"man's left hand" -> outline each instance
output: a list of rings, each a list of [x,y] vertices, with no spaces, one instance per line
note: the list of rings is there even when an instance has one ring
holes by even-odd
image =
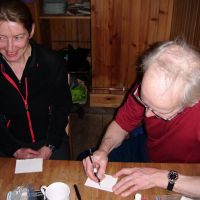
[[[165,188],[167,184],[168,180],[167,179],[167,171],[153,168],[124,168],[117,172],[114,176],[114,177],[121,178],[116,185],[113,186],[113,192],[118,195],[121,195],[122,197],[126,197],[140,190],[143,190],[152,188],[157,186]]]

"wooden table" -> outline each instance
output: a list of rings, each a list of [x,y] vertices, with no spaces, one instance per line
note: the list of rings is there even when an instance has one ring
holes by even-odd
[[[60,181],[66,183],[70,186],[71,194],[71,200],[77,200],[74,190],[73,185],[77,184],[81,194],[82,200],[112,200],[127,199],[134,200],[133,196],[126,198],[122,198],[119,196],[117,196],[112,193],[99,190],[84,186],[87,177],[86,176],[83,169],[82,162],[74,161],[51,161],[53,160],[44,161],[43,166],[43,172],[34,173],[14,174],[15,168],[15,159],[5,158],[0,158],[0,200],[5,200],[6,198],[7,192],[20,185],[24,185],[31,184],[37,191],[41,185],[49,185],[50,183]],[[200,164],[183,164],[149,163],[109,163],[106,173],[112,175],[120,169],[124,167],[155,167],[165,169],[173,169],[177,170],[181,173],[189,175],[200,175]],[[143,191],[140,191],[145,199],[149,200],[153,200],[155,197],[155,195],[162,194],[167,194],[166,190],[157,188]]]

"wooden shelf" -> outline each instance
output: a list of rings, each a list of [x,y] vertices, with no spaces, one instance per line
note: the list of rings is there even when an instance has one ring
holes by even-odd
[[[90,106],[93,107],[112,107],[116,108],[120,106],[123,101],[125,95],[119,94],[120,95],[116,94],[100,94],[90,93]]]
[[[84,16],[76,16],[62,15],[42,15],[38,18],[43,19],[83,19],[83,20],[87,19],[91,19],[91,16],[90,15]]]

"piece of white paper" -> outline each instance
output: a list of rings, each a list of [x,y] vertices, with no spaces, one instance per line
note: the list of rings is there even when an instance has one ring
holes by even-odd
[[[193,200],[193,199],[183,196],[182,196],[180,200]]]
[[[109,175],[106,175],[105,173],[105,177],[100,183],[100,184],[95,182],[88,177],[85,183],[85,186],[87,186],[95,188],[106,191],[113,192],[112,189],[112,187],[116,184],[117,180],[118,179],[113,177]]]
[[[15,174],[22,173],[24,173],[39,172],[43,171],[43,159],[39,158],[36,158],[32,159],[24,159],[16,160]]]

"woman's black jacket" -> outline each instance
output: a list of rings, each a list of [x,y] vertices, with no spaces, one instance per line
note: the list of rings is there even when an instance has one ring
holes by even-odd
[[[23,147],[37,149],[46,144],[51,144],[57,147],[60,145],[63,134],[68,121],[68,117],[72,103],[71,96],[67,80],[67,71],[65,61],[58,55],[54,52],[39,45],[31,41],[32,52],[26,64],[21,80],[18,80],[11,68],[6,62],[1,55],[0,60],[1,69],[0,76],[0,151],[11,156],[18,149]]]

